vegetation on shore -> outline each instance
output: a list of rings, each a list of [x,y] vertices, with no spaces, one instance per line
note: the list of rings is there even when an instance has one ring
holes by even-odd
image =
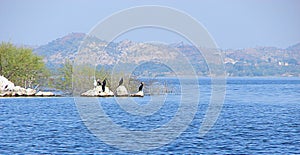
[[[164,45],[149,43],[139,43],[126,40],[116,43],[109,44],[109,46],[102,50],[107,43],[96,38],[90,38],[87,43],[82,49],[88,57],[97,56],[101,56],[101,61],[97,62],[97,66],[91,65],[89,59],[82,59],[83,63],[87,63],[87,65],[74,66],[73,62],[75,61],[77,50],[81,45],[82,41],[86,35],[73,33],[62,38],[59,38],[47,44],[34,49],[16,46],[10,43],[1,42],[0,47],[0,75],[2,75],[17,85],[27,88],[35,88],[38,86],[45,88],[55,88],[69,94],[74,92],[73,88],[80,88],[79,92],[93,88],[94,81],[98,79],[102,81],[107,77],[107,85],[114,92],[118,86],[119,81],[122,77],[125,85],[129,92],[134,92],[139,84],[138,80],[131,76],[121,72],[125,69],[117,70],[115,74],[109,71],[117,64],[122,67],[125,64],[130,67],[137,66],[132,76],[158,77],[169,76],[174,76],[174,72],[161,64],[151,60],[160,60],[164,62],[176,62],[175,67],[183,64],[177,61],[182,59],[183,54],[189,60],[196,73],[200,76],[211,76],[205,60],[201,55],[197,48],[191,45],[177,44]],[[240,76],[254,77],[259,76],[289,76],[300,77],[300,63],[299,59],[300,43],[285,49],[269,47],[260,47],[234,50],[230,49],[226,50],[221,50],[224,60],[225,68],[228,75],[233,77]]]
[[[115,75],[112,77],[109,72],[102,68],[98,68],[88,65],[75,66],[76,74],[78,77],[74,76],[74,66],[73,62],[68,59],[65,59],[64,64],[54,70],[49,70],[45,65],[43,58],[33,53],[32,49],[23,47],[18,47],[10,43],[1,42],[0,47],[0,75],[4,76],[15,84],[21,86],[25,88],[36,88],[40,87],[47,88],[54,88],[62,91],[68,94],[72,94],[74,90],[73,89],[74,80],[77,88],[83,89],[80,91],[87,90],[93,88],[93,84],[95,80],[100,79],[102,82],[106,77],[107,81],[107,86],[112,88],[112,90],[116,90],[118,82],[122,77],[124,80],[124,85],[130,90],[134,90],[138,84],[137,80],[133,79],[126,75],[122,74]],[[75,80],[72,78],[76,78]]]
[[[63,65],[56,70],[51,72],[51,76],[49,79],[49,87],[52,87],[71,95],[73,93],[80,94],[87,90],[94,88],[94,82],[98,80],[102,82],[105,78],[107,82],[107,86],[114,92],[117,88],[120,80],[122,77],[124,81],[123,85],[127,88],[129,92],[134,92],[139,84],[138,80],[123,73],[112,74],[107,70],[103,68],[92,66],[87,64],[79,65],[74,65],[74,62],[70,61],[71,60],[66,59]]]
[[[49,76],[49,72],[45,66],[45,64],[43,61],[42,57],[36,56],[38,55],[33,54],[32,49],[23,47],[18,47],[10,43],[1,42],[0,47],[0,75],[4,76],[17,85],[25,87],[35,87],[45,82],[46,80]]]

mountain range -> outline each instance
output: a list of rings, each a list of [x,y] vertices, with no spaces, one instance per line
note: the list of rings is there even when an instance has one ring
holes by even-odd
[[[198,75],[205,76],[209,75],[209,70],[204,59],[198,49],[194,45],[185,44],[181,42],[167,45],[156,43],[148,43],[136,42],[128,40],[124,40],[119,42],[113,42],[108,44],[104,41],[92,36],[88,36],[83,33],[72,33],[54,40],[45,45],[39,46],[33,50],[35,54],[42,56],[47,66],[52,69],[62,66],[66,59],[73,61],[79,56],[83,54],[86,56],[81,61],[88,63],[91,61],[95,61],[100,66],[109,68],[117,64],[130,64],[134,65],[138,64],[142,65],[141,70],[139,70],[140,74],[146,75],[155,74],[159,74],[163,76],[167,76],[172,74],[172,70],[162,67],[163,62],[178,62],[178,66],[182,65],[181,60],[184,58],[188,59]],[[273,47],[258,47],[239,49],[220,49],[221,52],[224,59],[225,66],[228,76],[293,76],[300,77],[300,42],[285,49]]]

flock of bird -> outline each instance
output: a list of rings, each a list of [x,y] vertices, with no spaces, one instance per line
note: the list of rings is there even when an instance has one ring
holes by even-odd
[[[101,86],[102,90],[102,92],[105,92],[106,82],[107,84],[107,79],[105,78],[102,83],[101,83],[100,79],[97,79],[97,82],[95,79],[94,86],[96,87],[97,86]],[[138,91],[142,91],[143,90],[144,82],[141,82],[139,87],[138,90]],[[121,78],[119,82],[119,83],[118,87],[122,85],[123,83],[123,78]]]

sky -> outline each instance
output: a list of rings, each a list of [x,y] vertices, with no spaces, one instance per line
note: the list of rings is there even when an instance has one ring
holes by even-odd
[[[88,33],[101,21],[115,13],[125,9],[138,6],[149,5],[167,6],[183,12],[193,17],[205,27],[220,48],[225,49],[232,48],[232,49],[262,46],[272,46],[280,48],[286,48],[295,44],[300,43],[300,0],[192,0],[188,1],[180,0],[114,0],[107,1],[89,0],[0,0],[0,42],[10,42],[20,45],[43,45],[53,40],[74,32]],[[119,37],[118,40],[126,39],[143,42],[146,41],[154,41],[168,43],[175,43],[185,39],[175,33],[160,29],[150,28],[144,28],[130,31]]]

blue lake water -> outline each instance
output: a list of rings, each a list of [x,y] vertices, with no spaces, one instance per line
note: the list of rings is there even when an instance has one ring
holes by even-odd
[[[227,80],[227,86],[226,95],[222,110],[216,122],[212,128],[205,136],[200,137],[199,132],[210,98],[210,81],[207,79],[200,79],[200,102],[197,108],[197,112],[192,121],[184,131],[176,138],[169,143],[160,147],[150,150],[138,151],[122,150],[117,147],[109,145],[97,137],[85,125],[81,119],[76,105],[73,98],[69,97],[45,98],[0,98],[0,154],[13,154],[17,153],[26,154],[69,154],[73,153],[80,154],[96,154],[119,153],[123,154],[140,153],[163,154],[161,153],[180,154],[186,153],[213,154],[300,154],[300,78],[233,78]],[[121,105],[117,103],[114,98],[99,98],[99,104],[114,123],[123,128],[133,131],[137,130],[142,131],[150,131],[159,127],[169,122],[174,116],[178,109],[179,105],[176,101],[181,98],[179,94],[171,94],[166,97],[163,105],[154,114],[143,116],[130,114],[123,110]],[[140,104],[145,104],[159,96],[146,96],[142,98],[133,99]],[[178,84],[175,79],[172,84],[175,86]],[[111,141],[119,141],[116,138]],[[190,102],[194,102],[192,98]],[[154,104],[153,107],[158,106]]]

